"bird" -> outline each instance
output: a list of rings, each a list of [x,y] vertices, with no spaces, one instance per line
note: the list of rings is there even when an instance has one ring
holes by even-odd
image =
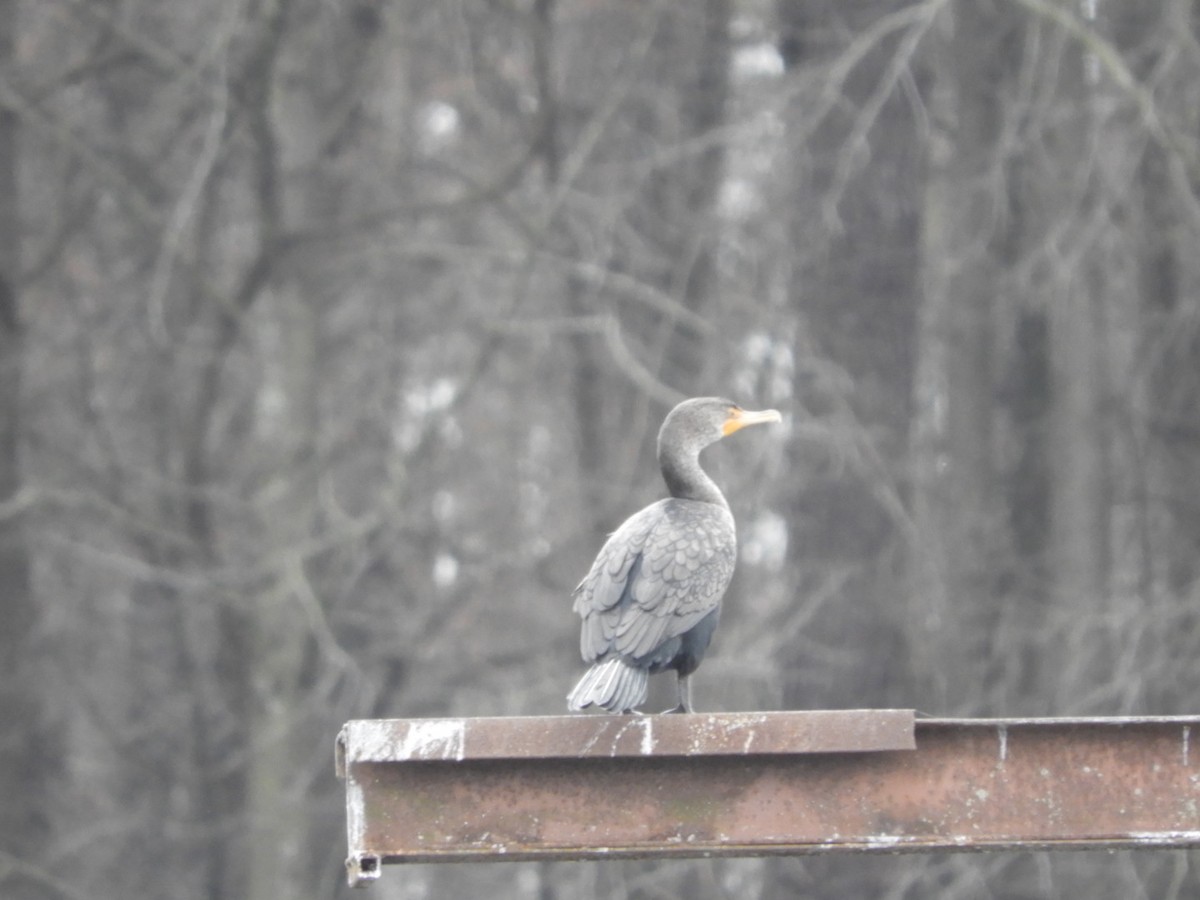
[[[592,566],[572,593],[574,610],[582,619],[580,646],[583,661],[591,666],[566,698],[571,712],[597,707],[612,713],[631,713],[646,700],[649,675],[673,669],[676,674],[678,704],[665,713],[693,712],[689,677],[697,669],[717,626],[722,598],[733,574],[737,550],[735,523],[724,495],[700,465],[699,455],[705,447],[747,426],[783,421],[778,410],[748,411],[722,397],[700,397],[682,401],[667,414],[657,437],[657,457],[669,495],[634,514],[607,538]]]

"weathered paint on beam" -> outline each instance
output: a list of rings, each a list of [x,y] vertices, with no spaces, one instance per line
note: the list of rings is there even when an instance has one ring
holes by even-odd
[[[340,768],[346,762],[455,761],[499,759],[737,755],[779,753],[853,752],[914,749],[914,713],[910,710],[842,710],[805,712],[762,712],[685,715],[593,715],[489,718],[360,720],[347,722],[338,740]]]
[[[378,877],[382,862],[769,854],[865,850],[901,851],[1002,849],[1036,847],[1200,847],[1200,747],[1193,753],[1191,735],[1200,733],[1200,717],[968,720],[914,719],[910,710],[650,716],[589,716],[492,719],[390,720],[348,722],[338,740],[338,771],[347,781],[349,874],[352,884]]]

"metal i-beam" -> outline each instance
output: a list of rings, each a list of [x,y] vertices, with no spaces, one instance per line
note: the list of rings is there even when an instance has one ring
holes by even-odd
[[[1200,847],[1200,747],[1193,753],[1190,737],[1200,734],[1200,717],[1000,719],[918,719],[907,709],[649,716],[598,716],[350,721],[337,738],[337,770],[346,781],[350,883],[359,885],[379,876],[382,863],[445,861],[781,854],[857,850],[907,851],[1079,847]]]

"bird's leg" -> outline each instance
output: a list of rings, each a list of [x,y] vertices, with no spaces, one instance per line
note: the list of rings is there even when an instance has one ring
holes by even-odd
[[[664,711],[664,713],[693,713],[691,701],[690,676],[681,675],[677,674],[678,705]]]

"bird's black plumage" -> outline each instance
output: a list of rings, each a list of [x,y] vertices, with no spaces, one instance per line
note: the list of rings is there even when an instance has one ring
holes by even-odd
[[[702,448],[746,425],[780,420],[777,411],[747,412],[722,398],[698,398],[682,402],[669,413],[658,436],[658,458],[671,496],[636,512],[609,537],[589,571],[574,591],[574,609],[582,618],[581,655],[592,666],[568,696],[569,707],[575,711],[594,705],[615,712],[631,711],[645,700],[648,675],[674,668],[679,680],[679,704],[675,711],[691,712],[686,680],[699,664],[717,625],[721,601],[733,573],[736,557],[736,528],[725,497],[698,464]]]

